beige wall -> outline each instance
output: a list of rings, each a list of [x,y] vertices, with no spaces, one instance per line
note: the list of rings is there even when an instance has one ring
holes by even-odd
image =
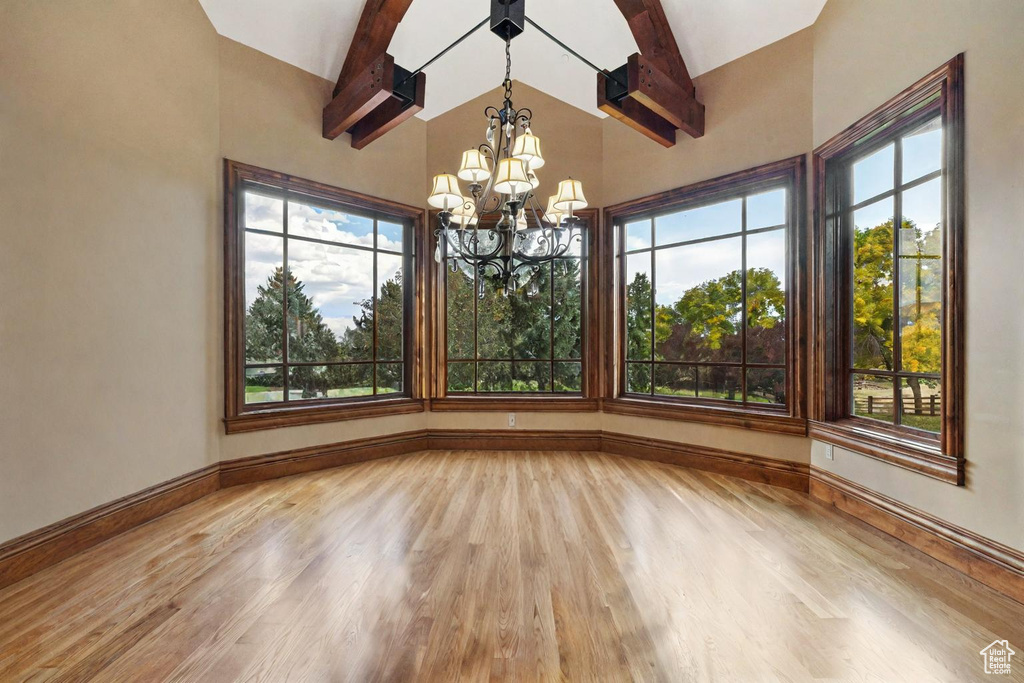
[[[955,55],[965,51],[967,320],[966,429],[967,486],[958,488],[860,456],[837,450],[834,462],[824,459],[822,444],[813,446],[813,464],[1013,547],[1024,548],[1024,278],[1021,261],[1024,256],[1024,26],[1024,4],[1018,0],[988,0],[970,3],[960,0],[829,0],[814,27],[814,143],[821,143]]]
[[[603,120],[604,144],[604,204],[610,205],[808,152],[811,146],[812,30],[806,29],[700,76],[694,80],[698,98],[706,105],[706,131],[704,136],[695,139],[677,131],[677,145],[666,149],[612,118]]]
[[[222,404],[210,381],[220,364],[210,333],[218,315],[218,96],[217,35],[196,0],[168,0],[160,2],[69,0],[3,0],[0,9],[0,317],[0,541],[203,466],[218,459],[209,425]]]

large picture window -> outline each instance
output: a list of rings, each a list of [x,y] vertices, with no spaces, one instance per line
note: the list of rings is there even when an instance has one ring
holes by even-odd
[[[802,160],[794,159],[612,208],[617,240],[621,363],[617,396],[622,399],[644,399],[665,404],[723,412],[755,412],[767,415],[793,416],[795,403],[793,302],[800,206],[798,199]]]
[[[962,59],[956,58],[815,152],[822,222],[821,260],[823,304],[819,332],[824,338],[818,418],[831,424],[815,426],[816,435],[940,478],[960,481],[959,377],[961,296],[962,150]]]
[[[413,249],[416,220],[411,211],[351,195],[340,190],[296,182],[258,171],[229,167],[235,173],[229,231],[238,267],[227,275],[237,286],[233,291],[235,343],[239,344],[233,375],[234,406],[238,415],[295,408],[338,407],[382,399],[411,397],[414,291],[415,287]]]
[[[456,268],[442,267],[439,276],[441,324],[439,333],[443,354],[440,394],[450,399],[490,397],[499,402],[508,397],[547,398],[549,407],[559,398],[578,400],[588,394],[590,381],[587,376],[588,312],[591,278],[590,235],[594,212],[582,212],[580,217],[586,225],[582,240],[573,244],[566,256],[527,273],[514,293],[507,295],[488,269],[482,273],[466,262],[458,261]],[[466,406],[485,402],[479,400],[472,402],[437,402],[441,410],[447,405]]]

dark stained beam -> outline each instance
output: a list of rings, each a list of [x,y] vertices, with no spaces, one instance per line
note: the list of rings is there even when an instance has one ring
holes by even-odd
[[[408,101],[396,95],[392,95],[388,98],[368,115],[359,121],[351,130],[353,148],[361,149],[388,132],[418,112],[422,110],[425,100],[425,89],[426,73],[420,72],[414,77],[415,93],[413,101]]]
[[[351,77],[344,87],[323,110],[323,137],[333,140],[354,126],[392,96],[395,69],[393,57],[385,53],[371,60],[369,64]]]
[[[684,131],[692,137],[701,137],[704,132],[704,105],[696,100],[692,93],[685,90],[673,78],[662,72],[654,62],[640,54],[632,54],[627,61],[627,78],[628,96],[671,123],[674,128]]]
[[[368,65],[372,59],[387,51],[395,31],[413,0],[366,0],[333,95],[337,96],[351,79],[354,73]]]
[[[641,52],[628,58],[627,64],[611,73],[622,84],[612,83],[606,75],[598,73],[598,108],[668,148],[675,144],[675,130],[681,130],[694,138],[704,135],[704,105],[697,101],[693,84],[663,9],[661,0],[614,0],[630,29]]]
[[[346,131],[352,134],[351,144],[354,148],[361,149],[423,108],[425,75],[420,73],[413,79],[406,78],[409,72],[395,65],[393,57],[387,52],[396,29],[413,0],[366,0],[330,103],[323,110],[323,136],[334,140]]]
[[[607,79],[605,74],[598,73],[597,78],[597,103],[599,109],[665,147],[673,147],[676,141],[675,135],[676,129],[674,125],[633,98],[625,97],[617,101],[607,98]]]
[[[694,87],[663,8],[661,0],[614,0],[626,20],[641,53],[656,64],[665,73],[672,78],[684,89],[692,94]]]

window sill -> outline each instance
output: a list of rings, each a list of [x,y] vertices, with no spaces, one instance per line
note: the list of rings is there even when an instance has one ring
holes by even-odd
[[[665,400],[657,400],[629,397],[620,397],[612,399],[606,399],[603,403],[603,411],[608,413],[649,418],[706,423],[754,430],[803,436],[807,434],[807,422],[802,418],[794,417],[782,412],[737,407],[688,404],[677,403]]]
[[[937,440],[916,439],[910,435],[873,429],[857,420],[848,419],[834,422],[810,421],[808,434],[813,438],[824,442],[959,486],[964,484],[964,460],[943,454]]]
[[[579,396],[540,395],[530,396],[499,394],[483,396],[454,396],[432,399],[430,403],[430,410],[436,412],[497,412],[513,410],[524,412],[597,412],[599,401]]]
[[[356,419],[417,413],[425,410],[424,400],[404,397],[395,399],[382,399],[353,403],[280,408],[250,411],[224,419],[226,434],[232,434],[303,425],[307,425]]]

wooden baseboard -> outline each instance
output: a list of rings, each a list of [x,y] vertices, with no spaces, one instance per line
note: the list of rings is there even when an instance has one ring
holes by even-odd
[[[1024,604],[1024,553],[994,541],[819,468],[812,468],[810,474],[810,496],[832,506],[914,547],[937,560]]]
[[[746,454],[709,447],[654,439],[618,433],[602,432],[602,450],[609,453],[661,462],[740,478],[804,492],[808,490],[809,464]]]
[[[220,465],[211,465],[92,509],[12,540],[0,545],[0,588],[14,583],[40,570],[57,563],[83,550],[216,491],[219,487],[218,474]]]
[[[429,450],[555,450],[600,451],[602,447],[602,432],[595,430],[558,431],[544,430],[431,430],[428,442]]]
[[[418,430],[311,447],[220,462],[220,484],[222,488],[272,479],[349,464],[425,450],[428,443],[428,431]]]

